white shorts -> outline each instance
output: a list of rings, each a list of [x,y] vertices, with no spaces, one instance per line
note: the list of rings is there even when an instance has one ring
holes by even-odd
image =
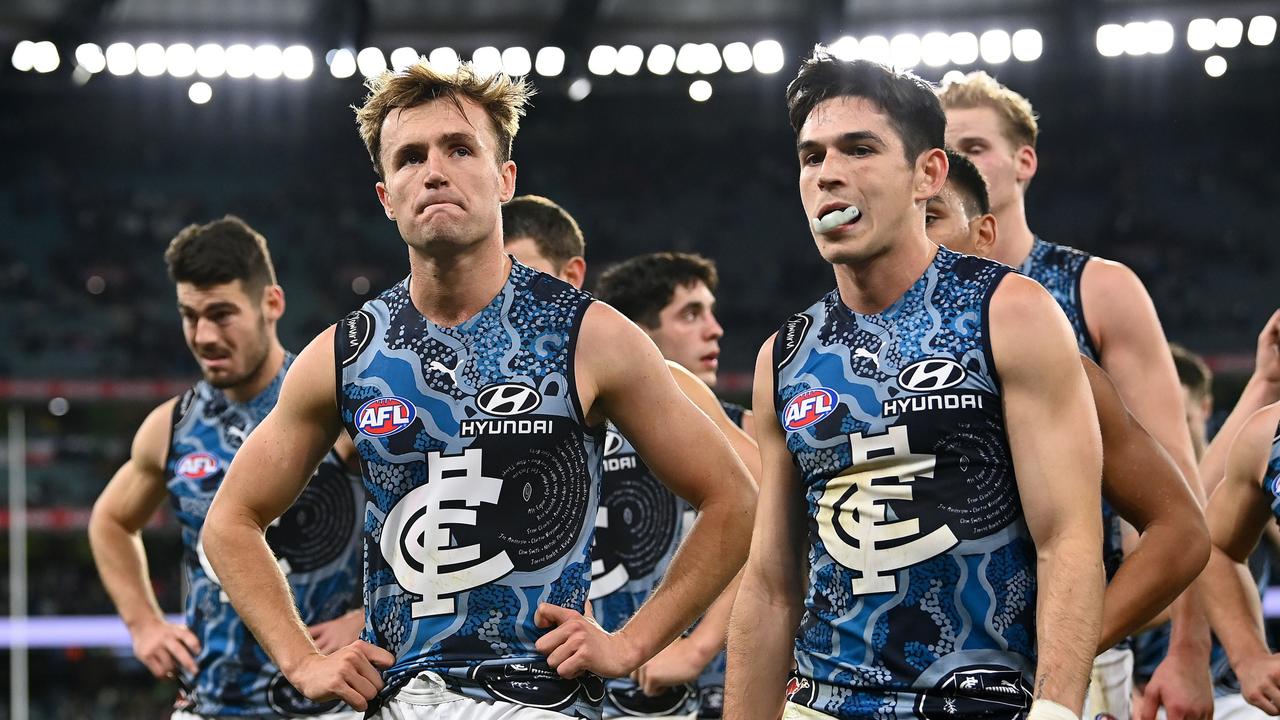
[[[449,691],[439,677],[433,673],[425,672],[411,680],[372,717],[378,720],[566,720],[567,716],[557,712],[533,708],[500,701],[481,701]]]
[[[1214,701],[1214,711],[1213,720],[1263,720],[1271,717],[1259,708],[1248,703],[1240,693],[1217,696]]]
[[[697,720],[698,714],[695,710],[695,712],[683,715],[663,716],[657,716],[668,718],[674,720]],[[628,720],[628,718],[632,718],[635,716],[605,716],[603,720]]]
[[[833,720],[831,716],[825,714],[806,706],[788,701],[786,702],[782,716],[782,720]]]
[[[1130,705],[1133,686],[1133,671],[1134,659],[1133,652],[1128,649],[1111,648],[1101,654],[1096,658],[1092,668],[1090,684],[1086,696],[1082,716],[1084,720],[1129,720],[1131,709]]]
[[[365,715],[361,712],[346,710],[347,711],[335,712],[321,715],[307,716],[313,720],[362,720]],[[186,711],[179,710],[172,713],[171,720],[218,720],[219,717],[230,718],[234,716],[208,716],[196,714]]]

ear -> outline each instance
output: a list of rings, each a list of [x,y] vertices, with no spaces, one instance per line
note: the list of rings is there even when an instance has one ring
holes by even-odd
[[[517,169],[514,161],[509,160],[504,162],[499,166],[500,180],[500,200],[503,204],[514,198]]]
[[[384,212],[388,219],[395,221],[395,216],[388,188],[384,182],[379,181],[375,186],[379,201],[384,208]]]
[[[948,175],[949,165],[945,154],[941,149],[933,148],[923,153],[917,158],[914,176],[913,201],[917,203],[922,203],[939,193],[945,184]]]
[[[997,239],[997,224],[995,216],[990,212],[979,217],[976,222],[976,237],[973,244],[977,255],[984,257],[990,257],[994,249]]]
[[[1021,186],[1025,187],[1034,176],[1038,168],[1038,156],[1034,147],[1029,145],[1022,145],[1016,150],[1014,155],[1015,181]]]
[[[1211,418],[1213,409],[1213,398],[1211,394],[1206,394],[1201,400],[1201,405],[1205,418]]]
[[[284,291],[282,287],[278,285],[269,285],[263,290],[262,311],[265,319],[271,322],[277,321],[284,313],[286,305]]]
[[[578,289],[582,289],[585,278],[586,266],[584,258],[580,256],[575,256],[566,261],[559,274],[562,279]]]

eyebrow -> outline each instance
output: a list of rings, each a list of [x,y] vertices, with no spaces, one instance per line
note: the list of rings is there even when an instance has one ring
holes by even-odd
[[[845,133],[838,136],[832,144],[839,145],[846,145],[861,142],[871,141],[882,146],[886,145],[883,139],[874,132],[865,130]],[[814,140],[804,140],[797,143],[797,153],[821,147],[824,145]]]
[[[202,311],[178,302],[178,308],[180,312],[194,314],[208,313],[223,310],[234,310],[238,309],[234,303],[227,301],[219,301],[204,307]]]

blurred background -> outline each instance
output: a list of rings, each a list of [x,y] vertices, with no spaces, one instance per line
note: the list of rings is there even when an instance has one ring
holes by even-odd
[[[589,285],[608,264],[642,252],[673,249],[702,253],[720,265],[721,394],[744,401],[755,349],[786,317],[831,289],[832,275],[815,251],[798,198],[793,141],[782,102],[783,89],[813,44],[906,67],[937,83],[950,73],[984,69],[1031,99],[1041,117],[1040,168],[1027,198],[1031,227],[1043,237],[1128,263],[1148,285],[1169,337],[1206,356],[1214,369],[1217,411],[1228,411],[1252,366],[1255,336],[1276,306],[1280,252],[1271,215],[1280,186],[1280,94],[1275,2],[1110,0],[667,0],[3,0],[0,11],[0,415],[9,442],[1,447],[0,522],[6,529],[0,612],[31,617],[24,652],[10,652],[16,625],[0,617],[5,702],[0,717],[165,718],[175,687],[154,682],[133,657],[91,563],[85,532],[89,506],[126,455],[134,430],[149,409],[199,377],[184,344],[161,252],[183,225],[235,213],[266,235],[289,302],[280,335],[292,350],[406,273],[404,245],[376,202],[373,174],[348,106],[362,101],[362,78],[425,56],[444,67],[466,58],[489,70],[528,76],[539,92],[516,140],[517,192],[548,195],[576,217],[587,236]],[[147,535],[153,577],[165,611],[180,610],[179,539],[173,523],[161,517]]]

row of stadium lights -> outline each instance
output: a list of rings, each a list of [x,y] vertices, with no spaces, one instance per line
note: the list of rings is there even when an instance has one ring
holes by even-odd
[[[118,76],[130,75],[216,78],[220,77],[305,80],[313,74],[315,63],[311,50],[299,44],[281,49],[274,45],[205,45],[145,43],[137,46],[121,42],[103,48],[91,42],[76,47],[74,79],[83,84],[93,75],[105,71]],[[1011,34],[1005,31],[911,34],[841,37],[829,46],[833,54],[843,59],[868,59],[899,67],[969,65],[981,60],[988,64],[1002,64],[1011,58],[1028,63],[1043,55],[1043,37],[1035,29],[1021,29]],[[711,43],[654,46],[647,55],[638,45],[596,46],[588,54],[587,69],[594,76],[635,76],[643,67],[656,76],[675,71],[688,75],[712,75],[724,69],[735,74],[755,69],[762,74],[777,74],[785,64],[785,51],[776,40],[763,40],[751,45],[738,41],[720,48]],[[1102,25],[1096,33],[1097,50],[1105,57],[1156,55],[1169,52],[1174,44],[1174,28],[1169,22],[1158,20]],[[477,49],[470,58],[479,73],[503,72],[517,77],[531,73],[554,78],[564,72],[566,55],[559,47],[542,47],[534,56],[524,47],[499,48],[488,46]],[[333,77],[374,76],[388,69],[401,69],[419,60],[419,51],[405,46],[392,51],[388,59],[379,48],[369,47],[356,52],[348,49],[329,50],[324,59]],[[1244,22],[1236,18],[1198,19],[1187,24],[1188,47],[1196,51],[1236,48],[1246,35]],[[19,41],[12,55],[12,65],[22,72],[51,73],[61,65],[57,48],[51,41]],[[1256,46],[1267,46],[1275,39],[1277,23],[1271,16],[1256,16],[1248,24],[1247,39]],[[433,67],[447,72],[457,67],[461,59],[451,47],[438,47],[425,56]],[[198,104],[207,103],[213,94],[209,84],[198,80],[189,89],[189,99]],[[569,85],[569,98],[580,101],[591,92],[590,80],[582,76]],[[694,80],[688,90],[694,101],[706,101],[713,93],[709,81]],[[1226,71],[1226,59],[1214,54],[1204,61],[1207,74],[1217,78]]]
[[[1198,18],[1188,22],[1186,38],[1188,46],[1195,52],[1208,52],[1217,48],[1230,49],[1238,47],[1246,36],[1249,42],[1256,46],[1268,46],[1274,41],[1277,29],[1277,20],[1269,16],[1256,16],[1249,21],[1247,34],[1243,20],[1229,17],[1220,19]],[[1105,57],[1156,55],[1168,53],[1174,44],[1174,29],[1170,23],[1160,20],[1145,22],[1133,22],[1123,25],[1109,23],[1098,28],[1096,42],[1099,53]],[[1221,77],[1227,69],[1227,60],[1219,54],[1207,56],[1204,64],[1205,72],[1212,77]]]

